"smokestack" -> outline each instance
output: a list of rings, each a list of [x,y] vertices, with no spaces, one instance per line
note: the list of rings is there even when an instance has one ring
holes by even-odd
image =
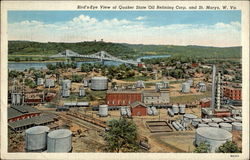
[[[222,73],[218,72],[217,81],[217,86],[216,91],[217,89],[216,101],[216,105],[217,109],[220,109],[221,101],[220,99],[221,95],[221,74]]]
[[[212,80],[212,97],[211,106],[210,106],[213,110],[215,107],[215,83],[216,69],[215,65],[213,65]]]

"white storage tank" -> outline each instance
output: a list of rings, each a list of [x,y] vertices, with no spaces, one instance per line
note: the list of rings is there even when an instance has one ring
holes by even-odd
[[[37,78],[37,84],[38,86],[43,85],[44,85],[44,79],[42,78]]]
[[[107,90],[108,88],[108,78],[106,77],[92,77],[91,80],[91,89],[94,90],[100,91],[103,90]]]
[[[242,117],[234,117],[235,120],[241,122],[242,122]]]
[[[21,93],[12,93],[11,96],[11,101],[12,105],[20,105],[22,101],[21,100],[22,98]]]
[[[130,117],[132,116],[131,111],[129,107],[126,108],[127,116]]]
[[[193,80],[192,79],[188,79],[186,83],[190,84],[189,85],[189,86],[193,86]]]
[[[152,112],[154,116],[158,115],[158,111],[157,111],[156,107],[151,107]]]
[[[201,124],[198,124],[198,128],[203,127],[209,127],[209,125],[203,123],[199,123]]]
[[[210,122],[212,123],[208,123],[209,127],[214,127],[219,128],[219,125],[216,123]]]
[[[206,87],[205,83],[201,82],[200,84],[199,82],[199,92],[206,92]]]
[[[48,133],[50,128],[46,126],[37,126],[30,128],[25,131],[25,150],[28,152],[40,152],[46,150],[47,146],[47,133]]]
[[[163,84],[163,88],[169,88],[169,82],[168,81],[164,81]]]
[[[45,86],[46,88],[50,88],[55,86],[55,83],[53,79],[46,79],[45,82]]]
[[[182,87],[181,92],[184,93],[189,93],[190,91],[190,84],[185,82],[186,83],[182,83]]]
[[[191,124],[195,127],[197,127],[200,122],[201,124],[202,120],[199,118],[195,118],[194,120],[193,118]]]
[[[186,106],[185,104],[180,104],[179,107],[179,113],[181,114],[185,114],[185,110]]]
[[[238,131],[242,131],[242,123],[237,122],[233,122],[232,125],[232,129]]]
[[[66,153],[71,151],[72,149],[72,132],[70,130],[66,129],[58,129],[60,130],[55,130],[49,133],[48,135],[47,144],[47,152],[66,152]]]
[[[85,90],[83,87],[80,87],[79,90],[79,95],[80,97],[84,97],[86,95]]]
[[[70,90],[62,90],[62,97],[69,97],[70,95]]]
[[[178,114],[179,112],[179,106],[175,104],[173,105],[172,106],[172,110],[174,114]]]
[[[144,81],[140,81],[142,80],[138,81],[137,80],[136,85],[135,83],[136,88],[145,88]]]
[[[227,141],[232,141],[232,134],[229,132],[223,129],[212,127],[201,127],[196,130],[195,139],[195,143],[196,145],[200,145],[200,143],[205,142],[209,144],[209,146],[210,152],[214,153],[216,149]]]
[[[108,116],[108,105],[99,105],[99,116],[104,117]]]
[[[183,114],[183,118],[184,122],[188,125],[192,123],[190,122],[194,121],[192,120],[195,119],[198,117],[196,115],[190,114],[185,114],[184,116]]]
[[[172,117],[174,116],[174,114],[172,110],[173,109],[168,108],[167,110],[169,115]]]
[[[229,123],[219,123],[220,128],[224,129],[230,132],[232,131],[232,125]]]
[[[84,87],[88,87],[89,83],[90,82],[86,79],[84,79],[83,82]]]
[[[220,123],[224,121],[223,119],[219,118],[212,118],[212,121],[215,123]]]
[[[201,120],[205,123],[209,123],[212,122],[212,119],[209,119],[205,118]]]
[[[62,83],[62,89],[65,90],[69,90],[71,87],[71,80],[66,79],[68,80],[63,80]]]
[[[155,83],[155,90],[157,91],[161,91],[159,90],[163,88],[163,84],[159,82],[157,83]]]
[[[153,113],[150,107],[147,107],[147,113],[148,115],[152,115]]]
[[[121,106],[120,111],[121,116],[126,116],[127,114],[126,108],[124,107],[122,107]]]

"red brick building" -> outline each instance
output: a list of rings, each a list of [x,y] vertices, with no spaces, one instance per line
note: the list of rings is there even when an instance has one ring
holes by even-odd
[[[35,108],[28,106],[13,106],[8,108],[8,122],[14,122],[19,120],[26,119],[33,117],[39,116],[41,114],[40,111]]]
[[[141,102],[142,100],[142,95],[141,91],[107,91],[106,98],[106,104],[110,106],[128,106],[134,102],[138,101]]]
[[[237,88],[229,86],[224,86],[223,89],[223,96],[228,98],[232,100],[241,100],[241,90],[243,89],[239,88],[241,87]]]
[[[146,116],[147,114],[147,108],[145,104],[141,102],[137,101],[135,102],[130,105],[131,107],[131,112],[132,116]]]
[[[200,104],[201,108],[204,108],[212,106],[211,105],[211,99],[204,98],[206,99],[201,99]]]

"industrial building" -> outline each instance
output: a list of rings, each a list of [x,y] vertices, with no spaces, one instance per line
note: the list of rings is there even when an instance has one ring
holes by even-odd
[[[89,102],[65,102],[64,105],[64,107],[70,107],[68,108],[73,107],[88,107],[89,106]]]
[[[147,114],[147,107],[144,103],[137,101],[135,102],[130,105],[131,108],[131,112],[132,116],[146,116]]]
[[[35,108],[28,106],[10,106],[12,107],[8,107],[8,122],[14,122],[20,120],[27,119],[33,117],[39,116],[41,113],[40,111]]]
[[[125,90],[119,90],[115,91],[111,90],[108,90],[106,96],[106,104],[110,106],[128,106],[132,103],[138,101],[142,102],[142,95],[141,91]]]
[[[240,100],[242,99],[241,95],[242,97],[242,89],[239,87],[235,88],[237,87],[227,86],[223,86],[223,96],[229,98],[231,100]]]
[[[149,91],[150,90],[144,91],[143,92],[143,102],[147,105],[153,105],[162,104],[166,104],[170,102],[169,93],[169,91],[168,90],[164,90],[162,89],[158,92],[157,92],[153,90]]]

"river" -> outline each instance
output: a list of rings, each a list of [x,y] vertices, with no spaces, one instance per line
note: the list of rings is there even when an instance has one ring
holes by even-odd
[[[47,64],[54,64],[54,65],[59,62],[9,62],[8,64],[8,68],[9,70],[13,70],[24,71],[26,69],[28,69],[33,68],[38,70],[41,69],[47,69]],[[172,56],[170,55],[147,55],[149,56],[144,56],[137,58],[137,61],[140,61],[141,59],[145,59],[162,58],[166,58]],[[112,66],[113,65],[117,66],[123,63],[111,61],[104,61],[104,65]],[[86,61],[82,62],[76,62],[78,68],[80,68],[82,63],[83,64],[89,63],[91,64],[96,63],[100,63],[100,61]],[[65,63],[67,63],[66,61]]]

